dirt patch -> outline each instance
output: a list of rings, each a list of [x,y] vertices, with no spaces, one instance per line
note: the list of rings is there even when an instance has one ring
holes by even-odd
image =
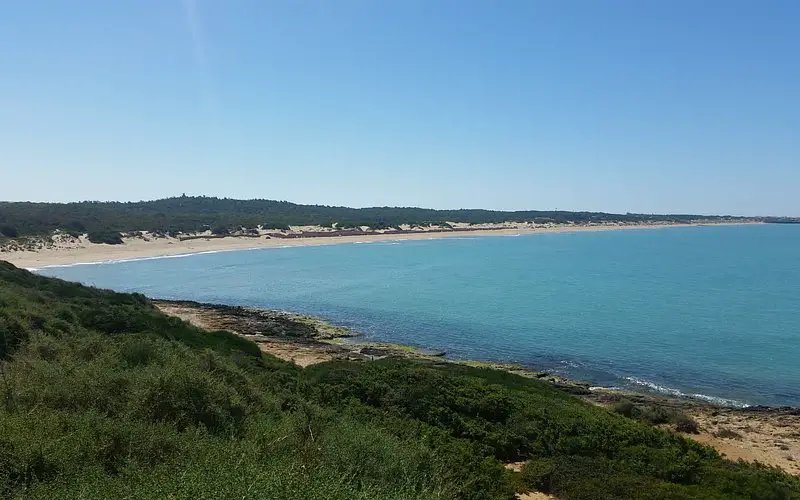
[[[793,475],[800,475],[800,409],[788,407],[759,407],[737,408],[721,407],[693,400],[670,398],[645,394],[623,393],[616,391],[597,391],[582,397],[594,404],[606,407],[611,407],[622,399],[641,405],[656,406],[679,411],[692,418],[698,425],[699,434],[679,433],[683,436],[715,448],[723,456],[734,461],[739,459],[750,462],[756,462],[777,467]],[[674,425],[661,425],[666,430],[674,431]]]
[[[337,345],[314,340],[273,338],[262,336],[248,337],[255,342],[262,351],[283,360],[288,361],[301,367],[305,367],[315,364],[335,360],[363,360],[368,358],[357,351],[347,349]]]
[[[750,412],[743,410],[699,409],[689,414],[699,423],[700,434],[695,436],[686,436],[713,447],[726,457],[733,460],[740,459],[751,462],[757,462],[778,467],[791,474],[800,475],[800,415],[792,414],[792,410],[782,411],[778,409]]]
[[[529,492],[525,493],[517,493],[517,500],[546,500],[555,499],[556,497],[540,492]]]
[[[214,330],[219,328],[213,318],[208,314],[203,314],[204,311],[167,302],[157,302],[156,305],[162,312],[168,315],[177,317],[198,327],[208,330]]]

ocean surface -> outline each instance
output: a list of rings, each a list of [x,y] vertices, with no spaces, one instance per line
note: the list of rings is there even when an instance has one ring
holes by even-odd
[[[449,357],[513,362],[606,386],[691,396],[734,405],[800,405],[800,225],[757,225],[539,234],[510,237],[495,236],[265,249],[40,269],[40,273],[121,291],[136,291],[158,298],[183,299],[288,310],[313,314],[364,333],[366,339],[390,341],[445,350]]]

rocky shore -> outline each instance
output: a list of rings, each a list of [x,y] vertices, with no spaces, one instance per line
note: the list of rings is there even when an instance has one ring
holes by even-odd
[[[213,330],[227,330],[244,336],[258,344],[262,351],[303,367],[316,363],[334,360],[372,360],[391,357],[440,359],[446,354],[442,351],[429,351],[399,344],[376,342],[360,342],[358,332],[331,324],[312,316],[297,314],[289,312],[185,301],[153,300],[155,304],[165,313],[181,318],[203,328]]]

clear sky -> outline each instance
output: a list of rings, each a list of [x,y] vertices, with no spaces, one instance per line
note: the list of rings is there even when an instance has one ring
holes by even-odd
[[[393,205],[445,208],[542,209],[660,212],[800,215],[800,1],[680,0],[300,0],[8,0],[0,3],[0,199],[53,201],[154,199],[184,193],[356,206]]]

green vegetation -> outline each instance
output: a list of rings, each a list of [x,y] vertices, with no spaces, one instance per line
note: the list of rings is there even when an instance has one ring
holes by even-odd
[[[675,424],[675,429],[679,432],[690,434],[699,434],[699,428],[697,422],[693,419],[687,416],[683,416],[678,418]]]
[[[560,223],[580,223],[614,221],[635,223],[656,221],[685,222],[700,219],[727,220],[737,218],[681,215],[612,214],[587,212],[545,211],[528,211],[508,212],[484,210],[440,210],[380,207],[359,209],[312,205],[299,205],[283,201],[261,200],[241,200],[183,196],[159,200],[126,203],[116,202],[86,202],[59,204],[54,203],[0,202],[0,227],[12,228],[19,235],[46,235],[57,229],[67,232],[92,232],[115,233],[145,230],[159,233],[198,232],[210,229],[226,230],[262,226],[269,229],[283,229],[291,225],[332,225],[335,221],[340,229],[362,226],[377,228],[397,227],[402,224],[423,225],[445,221],[467,223],[497,223],[509,221],[528,221]]]
[[[262,354],[255,344],[227,332],[207,332],[160,313],[145,296],[105,291],[38,276],[0,261],[0,496],[35,498],[267,498],[306,499],[512,499],[516,490],[527,488],[552,492],[563,499],[644,498],[740,498],[755,499],[800,498],[800,481],[775,469],[722,460],[714,450],[651,426],[590,405],[537,380],[528,379],[505,372],[445,363],[399,360],[324,363],[304,370]],[[502,463],[526,460],[522,474],[508,472]]]
[[[87,234],[88,240],[93,243],[112,244],[122,244],[123,241],[119,232],[107,230],[102,230],[98,231],[92,231]]]
[[[614,405],[613,410],[617,413],[626,417],[648,423],[652,425],[673,424],[676,431],[691,434],[698,434],[698,425],[696,421],[681,411],[657,405],[636,405],[630,401],[623,399]]]

